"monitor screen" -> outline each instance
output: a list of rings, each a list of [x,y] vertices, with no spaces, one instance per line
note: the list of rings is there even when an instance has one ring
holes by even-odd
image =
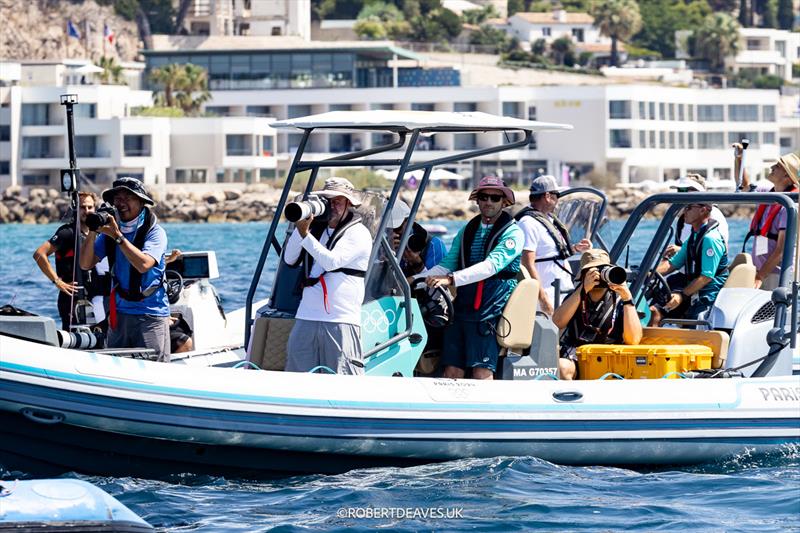
[[[183,256],[182,260],[183,260],[182,276],[185,278],[209,278],[209,266],[208,257],[205,255],[200,255],[198,256]]]

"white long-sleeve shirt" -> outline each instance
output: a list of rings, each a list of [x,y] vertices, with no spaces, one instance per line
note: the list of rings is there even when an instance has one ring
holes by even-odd
[[[333,322],[361,325],[361,311],[365,290],[363,278],[332,271],[341,268],[348,268],[367,271],[372,244],[372,237],[368,229],[362,224],[358,223],[346,229],[332,250],[325,247],[333,232],[334,228],[326,228],[319,240],[309,233],[303,239],[295,228],[287,243],[284,252],[284,260],[289,264],[295,264],[304,248],[314,259],[310,274],[311,278],[324,275],[328,298],[328,310],[324,305],[323,287],[321,282],[305,289],[295,318],[312,321]]]

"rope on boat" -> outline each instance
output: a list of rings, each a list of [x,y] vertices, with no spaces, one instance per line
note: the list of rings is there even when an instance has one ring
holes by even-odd
[[[622,380],[626,379],[624,377],[616,373],[610,372],[608,372],[597,379],[600,380],[604,380],[610,377],[612,377],[616,379]]]
[[[308,371],[310,373],[314,373],[318,370],[322,370],[326,371],[331,374],[336,374],[336,372],[327,366],[321,365],[315,367]]]
[[[535,380],[539,380],[545,378],[550,378],[550,379],[558,381],[559,379],[557,376],[552,373],[543,373],[538,375],[533,379]]]
[[[246,367],[250,369],[261,370],[259,366],[254,363],[250,361],[245,360],[238,363],[237,363],[231,368],[235,369],[242,368]]]

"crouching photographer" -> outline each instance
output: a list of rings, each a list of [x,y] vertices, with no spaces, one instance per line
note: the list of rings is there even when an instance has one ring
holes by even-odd
[[[114,181],[111,189],[102,192],[103,200],[114,206],[99,209],[87,223],[89,233],[82,245],[80,257],[81,268],[89,269],[107,256],[113,281],[110,299],[108,345],[113,348],[148,348],[154,350],[159,361],[170,361],[169,305],[164,280],[167,237],[151,209],[155,203],[139,180],[125,176]]]
[[[627,276],[623,268],[612,264],[607,253],[599,249],[590,249],[583,253],[580,263],[580,272],[578,278],[578,287],[556,308],[552,318],[556,326],[563,331],[560,344],[559,373],[560,379],[571,380],[575,378],[577,373],[577,347],[587,344],[623,344],[635,345],[640,342],[642,335],[642,327],[629,289],[626,282]]]

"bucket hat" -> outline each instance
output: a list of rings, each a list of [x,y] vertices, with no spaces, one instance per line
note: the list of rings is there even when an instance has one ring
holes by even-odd
[[[389,220],[388,225],[389,228],[394,229],[399,228],[409,215],[410,213],[410,208],[404,201],[397,199],[392,209]]]
[[[538,195],[550,192],[558,193],[559,194],[567,188],[558,186],[556,178],[551,175],[542,175],[533,178],[530,187],[530,194],[534,195]]]
[[[347,198],[353,206],[358,206],[362,203],[355,188],[350,181],[344,178],[336,177],[332,177],[325,180],[324,185],[322,190],[316,191],[312,194],[328,198],[333,198],[339,196]]]
[[[694,174],[688,174],[673,182],[670,186],[671,189],[676,189],[680,192],[704,192],[706,189],[703,182],[705,181],[700,175]]]
[[[141,181],[132,177],[122,177],[117,179],[112,183],[112,187],[103,191],[102,197],[105,202],[112,203],[117,192],[124,189],[135,195],[143,201],[145,205],[154,206],[155,202],[149,194]]]
[[[795,153],[789,153],[778,158],[778,164],[784,169],[795,184],[800,184],[800,156]]]
[[[589,249],[582,254],[580,261],[580,271],[590,268],[606,265],[612,265],[610,258],[607,252],[601,249]]]
[[[501,178],[494,176],[485,176],[480,181],[477,187],[470,192],[469,200],[477,200],[477,194],[483,190],[490,189],[500,190],[503,194],[508,205],[511,205],[515,203],[515,198],[514,193],[504,182]]]

